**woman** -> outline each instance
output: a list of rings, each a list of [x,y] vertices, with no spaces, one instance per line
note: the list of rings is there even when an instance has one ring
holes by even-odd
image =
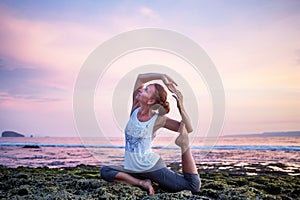
[[[149,194],[154,194],[154,190],[152,186],[152,181],[157,183],[164,189],[171,192],[176,192],[184,190],[189,190],[193,193],[197,193],[200,188],[200,180],[195,163],[190,150],[189,145],[188,133],[192,132],[192,128],[190,120],[183,106],[183,98],[180,92],[174,87],[178,85],[168,76],[164,74],[150,73],[145,74],[140,74],[137,79],[134,88],[133,99],[133,103],[131,111],[130,119],[126,126],[125,131],[126,144],[125,147],[124,168],[109,166],[105,166],[101,168],[101,176],[104,180],[125,183],[141,187],[149,192]],[[181,146],[182,158],[182,167],[183,175],[175,173],[167,168],[159,156],[151,151],[151,143],[155,136],[155,132],[160,128],[164,128],[181,133],[175,140],[176,145]],[[167,93],[161,85],[156,83],[144,87],[144,84],[153,80],[162,80],[169,90],[174,93],[173,97],[177,100],[177,104],[182,120],[181,122],[171,119],[166,116],[170,109],[167,99]]]

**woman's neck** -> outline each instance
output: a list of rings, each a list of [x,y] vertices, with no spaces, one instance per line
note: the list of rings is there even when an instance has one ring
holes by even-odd
[[[149,107],[143,107],[141,106],[137,116],[139,117],[137,118],[141,121],[148,121],[153,115],[153,114],[150,109]]]
[[[140,115],[146,116],[144,115],[149,115],[149,109],[150,111],[149,107],[145,107],[141,106],[139,111]]]

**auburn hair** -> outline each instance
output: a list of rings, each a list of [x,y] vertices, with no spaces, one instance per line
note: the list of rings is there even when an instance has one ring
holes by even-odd
[[[170,109],[170,106],[168,101],[167,100],[167,93],[163,86],[159,84],[155,83],[153,84],[151,84],[155,87],[155,91],[152,97],[155,101],[154,105],[153,105],[152,109],[157,110],[158,110],[158,114],[161,116],[166,114],[169,113]]]

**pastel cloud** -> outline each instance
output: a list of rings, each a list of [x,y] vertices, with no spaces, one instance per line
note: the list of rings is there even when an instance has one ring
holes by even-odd
[[[20,19],[16,17],[5,11],[1,12],[0,21],[1,25],[0,29],[1,41],[0,55],[17,60],[44,68],[51,67],[55,69],[71,68],[74,63],[82,62],[84,54],[89,46],[84,40],[87,38],[91,39],[96,37],[93,32],[86,31],[85,27],[75,23],[63,22],[50,22],[40,21],[37,19],[34,20]]]
[[[147,16],[151,18],[156,19],[156,20],[160,18],[158,14],[153,10],[147,7],[142,7],[138,10],[139,12],[140,13],[145,16]]]

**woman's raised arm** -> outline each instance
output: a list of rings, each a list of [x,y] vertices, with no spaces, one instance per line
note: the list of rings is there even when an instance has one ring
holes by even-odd
[[[147,73],[143,74],[139,74],[137,78],[135,83],[134,90],[135,91],[140,88],[144,86],[144,84],[150,81],[155,80],[162,80],[167,87],[171,92],[175,92],[175,86],[177,86],[177,85],[173,79],[167,75],[166,74],[156,73]]]
[[[140,89],[144,87],[144,84],[150,81],[155,80],[159,80],[163,81],[167,88],[172,92],[173,92],[177,89],[175,89],[175,84],[177,87],[177,85],[174,80],[167,75],[166,74],[156,73],[146,73],[142,74],[139,74],[137,78],[134,86],[133,97],[133,102],[131,112],[139,106],[137,101],[136,98],[137,95]]]

